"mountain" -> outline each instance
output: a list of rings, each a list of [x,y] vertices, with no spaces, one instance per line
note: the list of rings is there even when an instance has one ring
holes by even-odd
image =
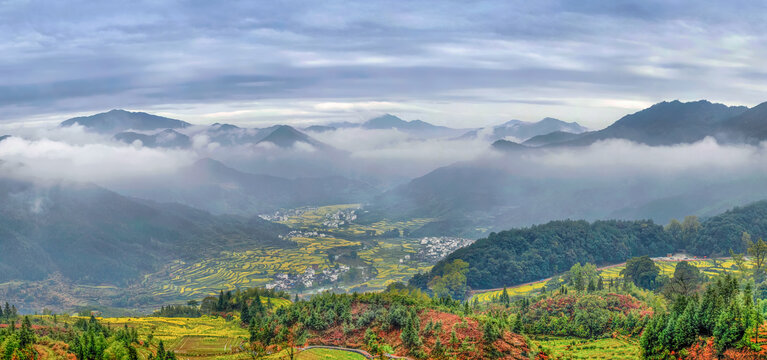
[[[78,117],[67,120],[59,124],[63,127],[68,127],[77,124],[94,131],[102,133],[115,133],[129,130],[144,131],[148,131],[160,129],[172,129],[185,128],[191,126],[189,123],[182,121],[140,112],[131,112],[123,110],[111,110],[111,111],[83,117]]]
[[[236,214],[246,216],[254,216],[262,213],[279,209],[306,206],[317,206],[348,203],[364,203],[377,193],[376,189],[365,183],[338,176],[297,178],[293,179],[241,172],[213,159],[202,159],[172,175],[149,180],[131,181],[130,183],[111,186],[121,193],[136,197],[168,202],[177,202],[209,211],[215,214]]]
[[[416,136],[425,137],[446,137],[455,136],[466,130],[454,129],[447,127],[435,125],[419,120],[406,121],[396,116],[389,114],[370,119],[359,126],[365,129],[396,129]]]
[[[640,111],[623,117],[605,129],[584,134],[574,140],[558,143],[553,145],[577,146],[588,145],[600,140],[613,139],[624,139],[653,146],[668,145],[696,142],[708,136],[716,136],[725,122],[729,119],[747,112],[748,108],[741,106],[728,106],[703,100],[692,102],[681,102],[676,100],[669,102],[662,102]]]
[[[297,144],[307,144],[319,149],[329,149],[329,146],[318,141],[288,125],[278,125],[266,135],[256,143],[271,143],[282,148],[289,148],[294,146]]]
[[[575,122],[566,122],[553,118],[547,117],[537,122],[527,122],[519,120],[511,120],[505,123],[486,130],[481,129],[469,131],[460,137],[464,139],[477,137],[484,133],[489,133],[488,138],[492,141],[502,140],[508,138],[522,142],[531,138],[541,135],[549,134],[555,132],[562,132],[575,134],[579,134],[587,131],[587,129]]]
[[[54,273],[59,273],[72,281],[94,284],[122,284],[135,280],[142,274],[155,271],[174,260],[193,260],[225,250],[250,249],[256,246],[292,246],[292,243],[279,239],[278,235],[287,232],[287,227],[258,219],[227,216],[215,216],[203,211],[176,204],[164,204],[128,198],[94,185],[82,184],[61,184],[43,185],[8,179],[0,179],[0,282],[15,280],[41,280]]]
[[[143,146],[153,148],[187,148],[191,146],[191,141],[188,136],[171,129],[167,129],[153,135],[149,135],[133,132],[124,132],[116,134],[114,138],[119,141],[131,144],[138,140],[142,143]]]
[[[493,134],[495,138],[502,139],[507,137],[511,137],[523,141],[531,138],[535,136],[547,134],[557,131],[579,134],[588,130],[575,122],[566,122],[553,118],[547,117],[539,121],[532,123],[513,120],[502,125],[493,128]]]
[[[721,137],[726,141],[730,141],[756,143],[767,139],[767,102],[764,102],[735,116],[724,121],[719,128],[722,132]]]
[[[529,147],[538,147],[548,145],[557,144],[573,140],[578,138],[581,134],[572,133],[561,131],[555,131],[547,134],[535,136],[523,142],[522,145]]]
[[[490,146],[494,149],[505,152],[511,152],[525,150],[529,148],[524,145],[512,141],[506,140],[497,140]]]
[[[0,142],[7,139],[11,137],[10,135],[2,135],[4,136],[0,136]]]

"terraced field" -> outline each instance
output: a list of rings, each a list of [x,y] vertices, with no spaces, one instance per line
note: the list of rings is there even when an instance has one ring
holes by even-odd
[[[190,264],[179,262],[172,264],[167,272],[155,274],[144,281],[149,284],[157,284],[154,295],[175,298],[196,298],[217,293],[222,289],[229,289],[262,286],[270,282],[277,273],[304,272],[307,267],[315,266],[321,270],[334,265],[328,260],[327,250],[333,248],[358,245],[360,243],[334,238],[294,238],[300,247],[290,249],[266,248],[242,252],[226,252],[217,257]]]
[[[345,224],[337,228],[328,227],[323,224],[340,212],[358,209],[358,204],[339,205],[301,209],[290,212],[296,214],[280,222],[304,233],[292,238],[298,246],[294,248],[263,248],[237,252],[223,252],[216,256],[195,263],[175,262],[162,271],[148,276],[144,280],[144,285],[151,290],[151,294],[166,301],[193,299],[216,294],[222,289],[227,290],[265,285],[271,282],[278,273],[303,274],[309,266],[319,271],[338,266],[331,258],[331,250],[356,247],[360,249],[357,253],[360,262],[354,266],[366,266],[374,276],[366,282],[347,285],[356,290],[378,290],[395,281],[403,281],[418,272],[429,271],[431,264],[407,260],[408,255],[413,256],[421,245],[417,239],[407,238],[386,239],[366,237],[366,231],[373,230],[378,234],[394,229],[413,230],[433,220],[417,219],[395,222],[381,221],[369,225]],[[324,236],[306,236],[305,233],[321,234]]]
[[[736,273],[740,272],[735,262],[730,259],[702,259],[698,260],[688,260],[687,262],[699,268],[702,273],[708,276],[714,276],[726,271]],[[541,290],[549,279],[543,279],[543,280],[511,287],[507,288],[507,291],[510,296],[521,296],[530,294]],[[624,263],[612,266],[604,267],[599,270],[600,275],[605,279],[616,279],[621,277],[620,273],[625,267]],[[677,260],[655,260],[662,273],[668,276],[672,276],[676,266],[680,261]],[[472,302],[475,298],[480,302],[489,302],[501,295],[502,290],[495,290],[476,293],[471,299]],[[752,265],[747,262],[745,268],[750,269]]]
[[[411,256],[417,252],[418,240],[414,239],[379,240],[378,245],[371,249],[359,251],[358,253],[359,257],[372,265],[375,269],[377,273],[376,277],[368,281],[353,287],[352,289],[360,290],[364,289],[373,290],[383,289],[390,283],[397,281],[404,281],[419,272],[424,272],[429,270],[433,266],[427,263],[412,261],[399,261],[409,255]]]

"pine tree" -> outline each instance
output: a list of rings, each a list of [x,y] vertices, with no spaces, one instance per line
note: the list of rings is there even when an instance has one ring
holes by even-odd
[[[430,354],[432,359],[443,359],[446,355],[446,350],[441,341],[438,335],[436,338],[435,344]]]
[[[416,349],[421,346],[422,342],[419,334],[420,330],[420,323],[418,317],[413,311],[406,322],[405,326],[402,331],[400,336],[403,343],[407,348],[411,349]]]
[[[601,276],[599,276],[597,284],[597,290],[600,291],[604,290],[604,286],[603,279]]]
[[[510,304],[510,297],[509,295],[506,287],[504,287],[499,299],[500,303],[506,306],[507,308]]]
[[[697,302],[693,300],[688,302],[684,311],[677,320],[674,337],[674,349],[680,349],[685,348],[693,344],[697,336],[698,326],[696,319]]]
[[[166,355],[163,341],[161,340],[159,343],[157,351],[156,359],[159,360],[164,360],[166,359]]]
[[[241,323],[246,324],[250,324],[251,320],[251,316],[250,315],[251,311],[249,305],[248,307],[247,301],[243,301],[242,305],[241,306],[241,310],[240,317]]]
[[[737,302],[731,302],[729,308],[721,312],[720,314],[713,332],[715,339],[715,347],[720,353],[727,349],[732,347],[746,335],[746,330],[741,320],[742,310]]]
[[[34,344],[35,340],[35,335],[31,328],[31,323],[29,317],[25,316],[22,323],[21,329],[18,335],[19,343],[19,347],[23,349]]]

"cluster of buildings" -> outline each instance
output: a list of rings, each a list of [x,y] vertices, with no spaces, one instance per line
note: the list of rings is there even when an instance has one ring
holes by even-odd
[[[421,247],[413,257],[415,260],[433,263],[438,261],[459,248],[469,245],[475,241],[471,239],[452,237],[425,237],[420,240]]]
[[[316,210],[316,208],[297,208],[299,209],[279,210],[271,214],[263,214],[257,215],[262,219],[269,221],[273,221],[277,222],[282,221],[288,221],[290,217],[296,217],[300,216],[307,211]]]
[[[330,228],[338,228],[344,225],[349,224],[357,218],[356,211],[359,209],[353,208],[347,209],[340,210],[334,213],[330,213],[325,215],[323,222],[323,226]]]
[[[306,289],[323,284],[332,284],[339,280],[339,277],[350,270],[350,266],[339,264],[335,267],[326,268],[320,271],[316,265],[307,267],[303,273],[280,273],[276,275],[274,281],[264,286],[268,289],[283,290],[295,290]]]
[[[315,231],[309,231],[293,230],[288,233],[284,235],[278,235],[282,239],[290,239],[298,237],[309,238],[324,238],[329,235]]]

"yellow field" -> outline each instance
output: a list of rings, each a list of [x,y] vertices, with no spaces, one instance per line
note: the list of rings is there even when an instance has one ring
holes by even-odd
[[[736,274],[740,272],[733,260],[729,259],[703,259],[701,260],[692,260],[687,262],[699,268],[702,273],[708,276],[714,276],[726,271],[731,272]],[[540,290],[544,287],[548,279],[528,284],[509,287],[507,291],[510,296],[520,296],[527,295]],[[661,274],[671,277],[679,261],[657,260],[655,262],[661,270]],[[620,265],[602,269],[599,272],[604,279],[615,279],[621,277],[620,273],[626,266]],[[501,295],[502,290],[494,290],[475,294],[471,299],[472,302],[475,298],[480,302],[488,302]],[[746,262],[746,267],[750,269],[752,264]]]
[[[178,354],[179,359],[209,360],[218,359],[230,359],[244,357],[240,345],[246,342],[249,336],[247,330],[239,326],[238,321],[228,321],[220,317],[203,316],[199,318],[138,317],[102,318],[97,318],[101,323],[113,328],[120,328],[126,325],[137,330],[140,342],[148,342],[151,333],[152,341],[152,348],[156,347],[162,340],[166,349],[172,350]],[[66,323],[70,325],[82,317],[72,317],[60,314],[57,318],[59,324]],[[146,359],[150,348],[138,347],[140,358]],[[48,322],[52,322],[52,316],[39,315],[38,317]]]

